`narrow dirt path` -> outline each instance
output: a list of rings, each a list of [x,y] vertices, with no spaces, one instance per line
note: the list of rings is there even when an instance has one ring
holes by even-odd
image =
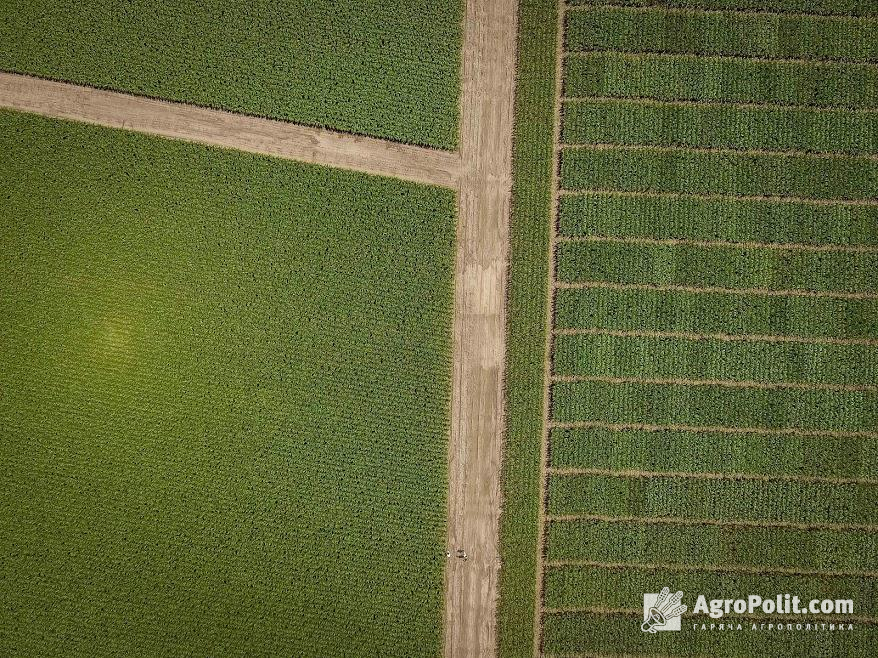
[[[458,186],[460,165],[459,154],[256,117],[108,91],[14,74],[0,72],[0,107],[128,130],[310,163],[393,177],[416,182],[454,188]]]
[[[453,553],[446,570],[445,611],[445,657],[489,657],[497,653],[496,608],[499,571],[499,517],[501,505],[501,450],[503,427],[503,383],[505,356],[505,290],[508,255],[508,231],[512,178],[512,142],[517,21],[517,0],[467,0],[464,36],[461,127],[461,171],[456,272],[452,425],[449,452],[449,550]],[[467,560],[454,556],[457,549],[466,550]]]

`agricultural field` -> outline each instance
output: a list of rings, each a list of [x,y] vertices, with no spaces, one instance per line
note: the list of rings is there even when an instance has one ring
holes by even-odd
[[[121,5],[103,0],[25,0],[4,13],[0,26],[0,70],[23,73],[92,86],[386,138],[445,149],[457,147],[463,5],[459,0],[368,0],[357,2],[318,0],[227,2],[220,0],[182,0],[171,3],[132,0]]]
[[[878,581],[878,61],[875,48],[878,8],[871,2],[775,0],[545,1],[522,3],[512,234],[507,435],[500,614],[501,657],[583,655],[868,656],[878,628],[875,594]],[[855,601],[855,630],[848,632],[714,632],[692,630],[694,596],[725,597],[775,593]],[[680,633],[641,633],[643,594],[681,589],[689,606]]]
[[[0,293],[0,553],[3,557],[1,653],[11,655],[360,655],[437,656],[441,650],[446,527],[455,197],[450,190],[4,111],[0,113],[0,198],[2,202]]]

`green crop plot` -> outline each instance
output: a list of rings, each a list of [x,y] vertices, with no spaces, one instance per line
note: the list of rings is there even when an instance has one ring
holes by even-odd
[[[601,4],[636,7],[682,8],[687,9],[759,11],[790,13],[804,12],[832,16],[852,15],[871,16],[878,14],[872,0],[604,0]],[[568,5],[572,7],[599,4],[591,0],[569,0]]]
[[[317,0],[226,2],[219,0],[182,0],[170,3],[134,0],[122,4],[99,0],[26,0],[0,11],[0,69],[235,111],[449,149],[457,145],[462,13],[463,4],[457,0],[367,0],[356,2]]]
[[[878,350],[866,345],[858,345],[716,340],[688,340],[668,337],[596,335],[560,335],[555,338],[553,359],[554,371],[560,375],[588,375],[629,378],[638,376],[663,379],[669,378],[804,383],[812,382],[833,385],[871,385],[878,380]]]
[[[564,151],[561,160],[561,185],[566,190],[592,189],[637,192],[655,191],[676,193],[748,195],[761,196],[783,195],[823,200],[835,199],[858,200],[874,198],[878,193],[878,161],[804,155],[746,154],[722,152],[665,151],[647,147],[620,150],[582,146]]]
[[[504,526],[527,538],[532,517],[521,513],[526,495],[545,513],[535,548],[537,565],[506,550],[503,567],[515,570],[500,592],[514,598],[530,575],[538,588],[536,650],[540,655],[780,656],[870,656],[875,639],[878,487],[878,172],[875,161],[878,96],[874,3],[857,0],[615,0],[609,2],[568,1],[564,10],[563,58],[552,62],[528,58],[531,41],[523,31],[518,85],[530,101],[560,106],[556,218],[545,202],[542,220],[556,231],[554,250],[513,252],[511,274],[540,271],[539,263],[550,263],[551,311],[549,409],[543,430],[547,489],[534,494],[513,470],[505,491],[516,507]],[[691,624],[715,621],[692,612],[696,596],[743,597],[757,591],[854,600],[855,630],[843,632],[751,631],[748,625],[806,619],[735,618],[746,625],[742,632],[699,631]],[[641,633],[643,595],[666,586],[684,591],[683,633]],[[535,180],[545,152],[532,147],[554,137],[553,123],[534,114],[518,136],[516,180]],[[561,99],[528,94],[533,78],[549,80],[560,63],[563,76]],[[558,28],[554,1],[527,2],[528,14]],[[502,656],[534,655],[522,613],[521,630]],[[509,434],[519,467],[533,442]],[[538,360],[532,359],[529,386],[545,391]],[[511,326],[540,319],[513,315]],[[510,390],[526,386],[519,377]]]
[[[849,245],[878,246],[878,205],[854,205],[816,204],[801,200],[723,199],[677,196],[628,196],[604,192],[584,192],[564,196],[560,199],[559,234],[566,236],[595,236],[664,239],[714,240],[738,242],[788,243],[814,245]]]
[[[638,54],[596,52],[579,54],[567,58],[564,88],[566,97],[593,97],[644,98],[663,101],[693,101],[790,104],[830,108],[875,109],[878,102],[878,69],[864,64],[820,63],[793,63],[784,61],[736,60],[721,58],[703,58],[692,55]]]
[[[567,15],[566,48],[570,51],[603,50],[754,57],[773,59],[795,58],[860,62],[874,62],[878,56],[878,43],[870,35],[875,25],[867,19],[813,16],[796,16],[729,13],[700,13],[688,11],[668,11],[665,7],[633,11],[622,7],[585,7],[580,11],[572,11]]]
[[[755,288],[777,290],[789,289],[806,291],[862,293],[871,291],[875,284],[875,274],[878,270],[878,252],[868,252],[810,251],[797,248],[785,249],[753,247],[625,243],[590,241],[564,244],[558,248],[556,277],[561,282],[581,282],[594,281],[615,283],[715,287],[738,289]]]
[[[451,365],[452,281],[456,199],[447,190],[4,112],[0,116],[2,227],[0,231],[0,392],[0,551],[4,557],[1,653],[8,655],[351,655],[435,656],[440,654],[446,530],[446,471]]]
[[[771,476],[792,476],[846,478],[876,478],[878,474],[878,437],[870,436],[856,442],[845,436],[825,436],[817,434],[783,435],[758,431],[731,433],[704,431],[589,428],[585,429],[555,428],[551,434],[551,466],[563,469],[589,468],[616,471],[680,472],[684,473],[705,472],[729,475],[747,474]],[[655,450],[657,444],[664,448]]]
[[[799,150],[818,152],[833,152],[878,154],[878,113],[802,107],[782,107],[735,105],[679,105],[658,101],[650,102],[583,98],[565,102],[564,109],[563,142],[570,144],[600,143],[629,145],[682,146],[709,148]]]
[[[648,524],[626,521],[585,520],[568,522],[553,522],[549,528],[549,559],[564,561],[576,560],[615,563],[693,565],[709,567],[720,565],[749,568],[801,569],[831,571],[874,571],[878,563],[878,537],[871,533],[833,530],[808,530],[786,527],[726,527],[712,525]]]

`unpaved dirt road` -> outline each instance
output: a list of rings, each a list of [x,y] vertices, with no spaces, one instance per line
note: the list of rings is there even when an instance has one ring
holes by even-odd
[[[457,188],[459,179],[459,154],[261,118],[107,91],[20,75],[0,72],[0,106],[55,118],[67,119],[288,159],[399,178],[416,182]]]
[[[456,272],[452,424],[449,454],[449,549],[453,552],[446,571],[445,658],[495,656],[497,646],[496,609],[499,568],[499,519],[501,504],[501,456],[503,425],[503,380],[505,357],[505,291],[508,255],[508,231],[512,178],[512,146],[517,18],[517,0],[467,0],[464,37],[461,133],[461,171]],[[465,549],[469,559],[456,558],[454,550]]]

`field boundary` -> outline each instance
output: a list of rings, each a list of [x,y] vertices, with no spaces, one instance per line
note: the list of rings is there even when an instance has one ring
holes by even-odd
[[[285,159],[391,177],[413,182],[457,189],[460,177],[460,157],[457,153],[296,124],[283,121],[239,114],[187,104],[156,99],[0,71],[0,107],[60,119],[65,119]]]

